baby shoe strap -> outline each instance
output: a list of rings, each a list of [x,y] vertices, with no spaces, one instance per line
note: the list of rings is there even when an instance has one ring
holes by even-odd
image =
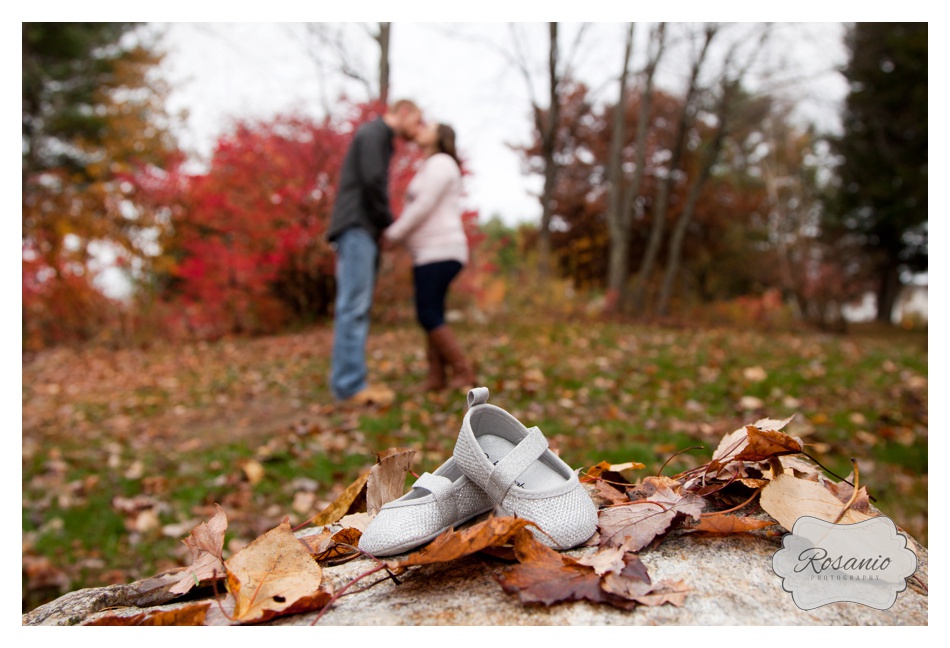
[[[489,476],[485,490],[496,503],[501,503],[508,491],[515,482],[518,476],[523,472],[548,449],[548,442],[538,427],[528,428],[528,434],[504,457],[494,466]]]
[[[487,387],[477,387],[470,390],[468,393],[467,399],[468,407],[471,408],[477,405],[488,403],[489,391]]]
[[[458,504],[452,488],[453,482],[446,478],[425,472],[416,481],[412,487],[425,489],[432,494],[442,518],[442,526],[453,524],[458,518]]]

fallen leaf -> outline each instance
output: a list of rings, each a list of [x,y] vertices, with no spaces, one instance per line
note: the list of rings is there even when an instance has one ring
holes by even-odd
[[[577,559],[577,563],[592,567],[597,575],[601,576],[610,572],[620,572],[625,567],[624,558],[626,550],[621,547],[605,547],[592,554],[589,554]]]
[[[405,482],[415,451],[411,449],[399,448],[401,449],[391,449],[379,455],[378,462],[370,470],[367,481],[367,511],[371,516],[375,516],[383,505],[401,496],[405,489]]]
[[[203,522],[194,528],[189,536],[182,542],[191,549],[193,557],[191,566],[186,569],[181,575],[181,580],[168,591],[174,594],[185,594],[198,583],[211,580],[216,576],[221,579],[224,575],[223,548],[225,531],[228,525],[227,517],[224,511],[219,505],[215,504],[215,515],[207,522]]]
[[[763,461],[772,457],[789,454],[796,454],[802,452],[803,446],[802,440],[779,431],[767,430],[761,430],[754,426],[746,426],[747,437],[745,447],[733,459],[739,461]]]
[[[760,504],[765,511],[787,530],[791,530],[796,520],[802,516],[812,516],[828,522],[834,522],[844,507],[843,503],[819,483],[782,474],[772,481],[761,491]],[[850,508],[838,523],[852,524],[874,517]]]
[[[657,605],[668,602],[681,606],[687,590],[684,584],[666,581],[654,586],[646,568],[635,553],[602,549],[605,558],[588,557],[588,561],[576,560],[546,547],[529,533],[522,531],[514,536],[515,552],[520,564],[505,570],[498,579],[506,593],[517,595],[522,603],[551,605],[561,602],[583,600],[609,604],[622,609],[632,609],[638,604]],[[609,569],[601,577],[589,562]]]
[[[241,466],[242,469],[248,481],[252,486],[262,482],[265,472],[263,465],[255,459],[247,459]]]
[[[622,569],[606,574],[602,580],[602,588],[607,592],[621,596],[629,600],[635,600],[649,593],[654,588],[646,567],[635,553],[624,553],[622,557]]]
[[[421,549],[397,561],[387,561],[388,566],[395,568],[437,563],[450,561],[482,550],[488,547],[499,546],[510,543],[519,530],[536,525],[524,519],[511,517],[493,517],[459,531],[447,530]]]
[[[503,590],[510,594],[516,594],[522,603],[538,603],[550,605],[562,602],[584,600],[602,603],[609,603],[623,609],[632,609],[636,603],[601,589],[601,579],[591,567],[584,565],[541,544],[529,533],[523,532],[515,535],[515,553],[521,563],[503,571],[498,578]]]
[[[355,529],[361,532],[364,532],[373,518],[366,512],[361,512],[359,513],[353,513],[343,516],[338,522],[342,527]]]
[[[280,525],[254,540],[249,545],[226,561],[228,589],[235,599],[234,618],[241,623],[259,622],[280,616],[318,609],[328,602],[332,595],[321,588],[322,570],[308,550],[293,534],[289,521],[285,519]]]
[[[817,480],[843,504],[849,502],[854,491],[853,486],[845,481],[837,482],[824,478]],[[868,514],[871,514],[870,502],[866,487],[862,486],[858,490],[858,494],[851,506],[850,509]],[[853,480],[853,475],[848,477]]]
[[[311,536],[302,540],[308,547],[318,562],[330,565],[336,565],[361,555],[357,548],[362,532],[354,528],[345,528],[332,534],[325,532],[317,536]]]
[[[761,419],[752,424],[752,425],[760,430],[780,431],[790,422],[794,419],[795,415],[793,415],[785,419]]]
[[[193,603],[167,610],[161,609],[151,610],[132,615],[121,616],[116,612],[111,612],[90,621],[80,624],[86,626],[199,626],[203,625],[211,604],[210,601],[197,601]]]
[[[626,494],[603,481],[598,481],[593,484],[593,494],[595,498],[600,500],[607,504],[619,504],[626,503],[630,501]]]
[[[775,522],[768,520],[763,520],[750,517],[743,517],[724,514],[716,514],[701,517],[699,524],[691,528],[700,531],[717,534],[725,534],[740,533],[773,525]]]
[[[667,580],[663,580],[653,586],[650,592],[635,597],[635,601],[640,604],[648,606],[657,606],[665,604],[671,604],[677,607],[682,607],[685,603],[685,598],[690,589],[683,580],[675,581]]]
[[[705,504],[703,499],[693,494],[683,496],[673,493],[670,489],[663,487],[649,499],[600,510],[598,526],[601,534],[601,546],[614,547],[622,547],[629,551],[638,551],[650,543],[653,539],[666,531],[677,515],[681,513],[698,518]]]
[[[364,492],[364,488],[369,475],[368,470],[352,483],[323,511],[312,518],[310,521],[314,526],[323,526],[337,521],[349,512],[355,503]]]

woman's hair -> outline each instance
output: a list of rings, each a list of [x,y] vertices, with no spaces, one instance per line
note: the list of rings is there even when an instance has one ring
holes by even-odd
[[[446,124],[439,123],[437,130],[437,151],[449,155],[461,168],[461,164],[457,154],[455,140],[455,133],[454,129]]]

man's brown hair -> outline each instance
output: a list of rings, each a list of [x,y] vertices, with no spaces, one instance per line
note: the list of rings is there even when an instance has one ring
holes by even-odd
[[[401,99],[396,101],[389,106],[389,112],[393,114],[397,113],[402,110],[405,109],[417,112],[422,112],[418,106],[414,101],[407,99]]]

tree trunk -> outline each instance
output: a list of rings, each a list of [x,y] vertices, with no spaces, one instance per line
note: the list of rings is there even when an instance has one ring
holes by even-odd
[[[389,62],[391,23],[387,22],[380,22],[378,32],[376,38],[380,48],[379,77],[379,98],[382,103],[388,105],[389,101],[389,83],[390,71]]]
[[[635,310],[642,311],[645,303],[646,286],[653,272],[665,229],[669,199],[683,153],[687,134],[691,125],[695,98],[698,91],[698,78],[712,40],[717,32],[715,26],[708,26],[705,32],[705,38],[701,49],[692,66],[688,86],[683,102],[683,107],[679,117],[668,172],[660,184],[653,212],[653,219],[647,248],[641,262],[632,296],[632,303]]]
[[[900,279],[898,266],[893,263],[888,263],[882,270],[879,284],[877,292],[877,306],[876,321],[880,323],[893,324],[892,320],[893,310],[902,286]]]
[[[621,312],[625,295],[626,280],[629,272],[629,220],[624,218],[623,209],[624,205],[623,194],[622,152],[625,134],[628,70],[633,47],[635,23],[630,22],[626,42],[624,62],[619,80],[619,91],[618,100],[613,112],[613,128],[608,161],[607,173],[609,188],[607,219],[610,237],[606,313]]]
[[[551,269],[551,236],[550,225],[554,210],[553,199],[556,180],[556,163],[554,159],[560,110],[558,92],[559,79],[557,70],[558,60],[558,23],[552,21],[549,25],[549,107],[546,120],[543,120],[540,110],[536,110],[536,120],[541,131],[542,141],[542,152],[545,168],[542,201],[542,215],[539,233],[539,272],[543,278],[549,276]]]
[[[671,235],[668,257],[661,288],[658,298],[656,312],[663,317],[667,314],[674,283],[679,270],[683,243],[688,226],[691,221],[702,190],[721,147],[721,127],[712,146],[713,148],[704,163],[699,175],[695,179],[690,188],[687,201]]]

